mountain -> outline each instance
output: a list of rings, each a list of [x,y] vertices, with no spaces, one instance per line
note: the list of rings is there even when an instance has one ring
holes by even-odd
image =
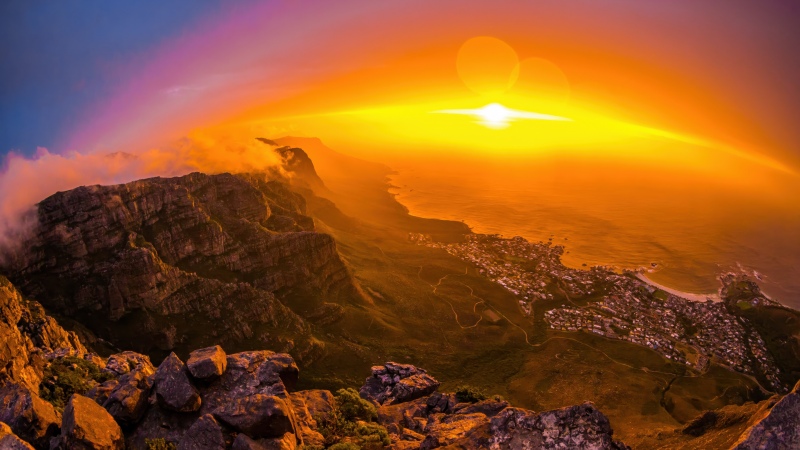
[[[0,354],[0,365],[14,368],[0,373],[0,449],[144,448],[211,449],[317,449],[338,443],[339,448],[449,449],[545,449],[554,448],[622,450],[631,448],[616,439],[609,419],[591,402],[538,412],[515,407],[498,396],[488,396],[473,388],[464,386],[453,392],[439,392],[440,382],[425,370],[412,365],[390,362],[373,366],[360,389],[342,389],[334,393],[322,389],[296,390],[301,371],[290,355],[261,349],[228,354],[218,345],[190,351],[185,362],[173,352],[155,367],[147,356],[129,351],[102,357],[87,351],[75,335],[65,332],[35,303],[26,301],[6,279],[0,278],[0,332],[17,352]],[[681,433],[664,437],[669,448],[684,448],[685,436],[697,436],[689,448],[721,448],[724,443],[738,450],[762,448],[797,448],[800,441],[800,383],[789,393],[754,406],[737,407],[704,413],[685,427]]]
[[[677,353],[590,332],[553,329],[557,311],[596,312],[611,293],[637,303],[648,318],[650,306],[663,313],[665,327],[670,309],[683,304],[628,274],[566,268],[558,262],[561,246],[472,234],[462,223],[413,217],[387,192],[386,173],[380,167],[335,153],[317,141],[310,150],[266,139],[263,150],[281,155],[283,166],[262,174],[191,174],[183,177],[148,179],[117,186],[90,186],[56,194],[37,205],[37,224],[13,254],[3,255],[0,283],[0,411],[0,447],[21,438],[37,446],[114,448],[123,441],[131,448],[204,448],[193,437],[220,443],[216,448],[290,448],[342,441],[379,449],[390,439],[392,448],[546,448],[556,444],[572,448],[634,448],[766,448],[794,445],[797,424],[796,345],[797,313],[767,301],[754,284],[741,279],[724,280],[722,304],[706,305],[702,322],[678,321],[691,336],[706,337],[706,329],[747,331],[719,348],[741,348],[732,341],[747,338],[760,367],[780,366],[783,389],[770,392],[768,381],[728,366],[722,353],[696,368],[667,357]],[[484,270],[496,266],[526,277],[544,266],[548,274],[541,291],[552,296],[520,306],[522,297],[511,290],[523,277],[496,279]],[[89,445],[79,437],[88,417],[106,417],[96,423],[107,440]],[[322,176],[329,169],[313,159],[318,152],[352,175],[332,182]],[[334,410],[336,421],[314,419]],[[644,324],[653,339],[660,325]]]
[[[338,254],[335,241],[329,235],[315,231],[313,219],[305,215],[305,200],[281,181],[269,181],[263,174],[211,175],[196,173],[176,178],[153,178],[115,186],[89,186],[55,194],[37,205],[38,223],[30,236],[0,269],[26,296],[39,299],[51,311],[78,321],[98,336],[120,347],[143,351],[191,348],[217,342],[236,347],[254,339],[282,350],[292,349],[298,357],[311,359],[322,350],[303,315],[318,315],[320,310],[337,313],[336,302],[359,301],[359,289]]]
[[[367,161],[339,153],[329,148],[319,138],[283,137],[269,141],[277,145],[296,148],[300,146],[315,164],[316,171],[325,182],[328,191],[314,193],[331,201],[345,214],[382,229],[384,233],[389,233],[404,238],[408,232],[426,233],[444,240],[457,240],[470,232],[469,227],[460,222],[412,216],[406,207],[399,203],[388,190],[390,186],[388,176],[393,172],[390,168],[382,164]]]

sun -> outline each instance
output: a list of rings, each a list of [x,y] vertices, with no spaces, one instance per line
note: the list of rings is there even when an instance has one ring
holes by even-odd
[[[468,115],[476,118],[478,123],[488,128],[497,129],[503,129],[508,127],[514,120],[521,120],[571,121],[571,119],[564,117],[527,111],[511,109],[504,106],[498,103],[490,103],[481,108],[473,109],[450,109],[433,111],[433,113],[449,114]]]

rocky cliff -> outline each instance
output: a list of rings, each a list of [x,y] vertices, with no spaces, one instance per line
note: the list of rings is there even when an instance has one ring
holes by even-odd
[[[192,348],[219,342],[233,347],[245,340],[255,340],[282,350],[293,350],[299,357],[310,357],[320,351],[302,314],[312,314],[326,302],[346,301],[359,296],[353,280],[338,254],[332,237],[314,231],[314,221],[305,215],[305,200],[283,183],[269,180],[262,174],[234,175],[229,174],[209,175],[196,173],[176,178],[153,178],[115,186],[89,186],[55,194],[37,205],[38,222],[29,239],[0,268],[27,297],[40,299],[49,310],[76,319],[96,334],[122,348],[130,348],[145,352],[155,349]]]
[[[103,358],[87,352],[75,335],[65,331],[35,303],[25,300],[8,281],[0,278],[0,330],[6,344],[1,362],[6,370],[0,375],[0,449],[216,449],[220,450],[313,449],[480,449],[624,449],[629,447],[615,439],[608,418],[591,403],[538,412],[514,407],[501,398],[481,396],[471,391],[439,392],[439,381],[425,370],[412,365],[390,362],[372,367],[361,389],[342,389],[335,393],[318,389],[295,391],[301,373],[291,355],[264,350],[228,354],[218,345],[191,351],[185,361],[173,352],[155,367],[148,356],[126,350]],[[799,384],[790,394],[765,401],[756,415],[738,418],[729,413],[706,412],[683,432],[704,437],[745,420],[752,424],[733,446],[737,449],[787,449],[800,447]]]

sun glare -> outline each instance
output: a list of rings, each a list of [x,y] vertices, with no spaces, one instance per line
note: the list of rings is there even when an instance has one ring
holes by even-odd
[[[504,106],[498,103],[491,103],[481,108],[473,109],[450,109],[434,111],[432,113],[467,115],[475,117],[478,123],[488,128],[497,129],[507,128],[513,121],[521,119],[526,120],[565,121],[571,121],[571,119],[564,117],[533,112],[511,109]]]

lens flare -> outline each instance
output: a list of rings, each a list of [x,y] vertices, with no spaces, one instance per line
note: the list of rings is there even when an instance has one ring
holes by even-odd
[[[491,103],[481,108],[473,109],[449,109],[434,111],[432,113],[447,114],[466,115],[475,117],[480,124],[493,129],[502,129],[507,128],[514,120],[533,120],[556,121],[572,121],[568,118],[554,115],[511,109],[506,107],[498,103]]]

